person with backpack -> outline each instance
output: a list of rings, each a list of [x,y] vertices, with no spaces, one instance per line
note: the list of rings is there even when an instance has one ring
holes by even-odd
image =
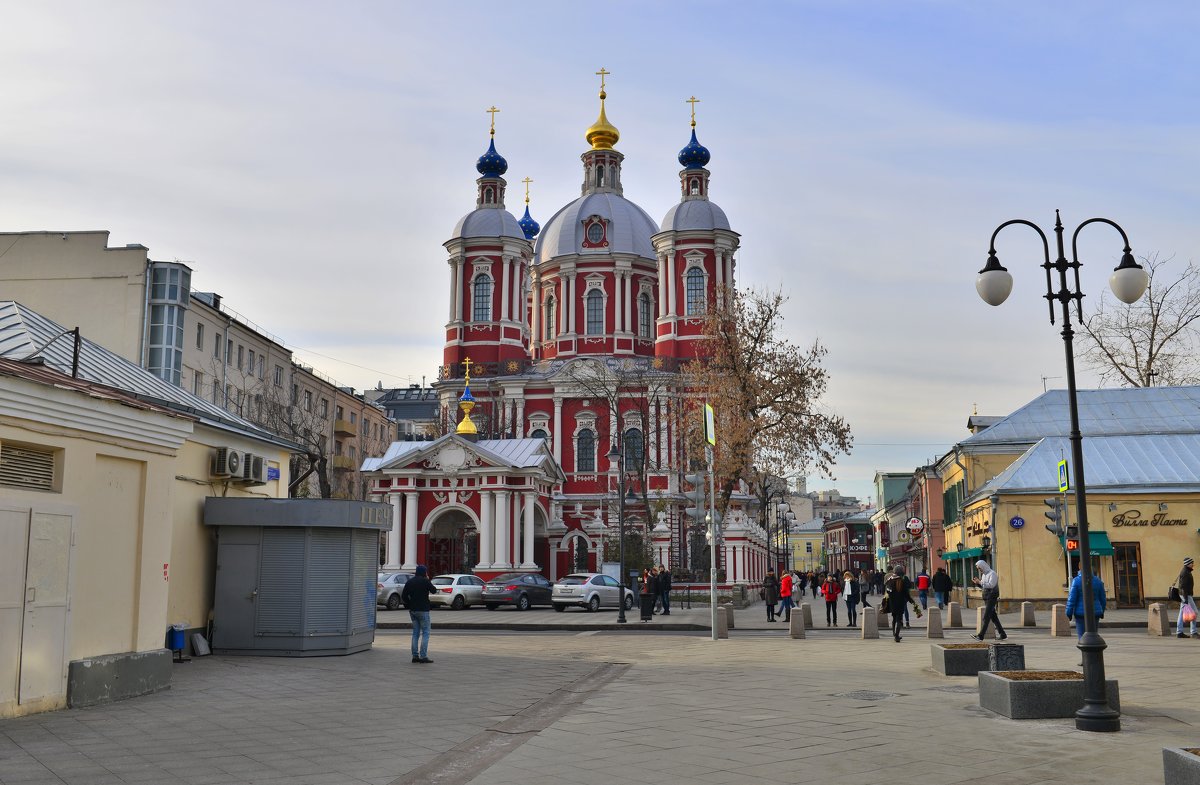
[[[835,571],[829,573],[821,585],[821,592],[825,600],[826,608],[827,626],[838,626],[837,615],[837,610],[838,600],[841,593],[841,583]]]
[[[928,610],[928,601],[929,591],[931,587],[931,580],[925,568],[922,568],[916,579],[916,585],[918,592],[918,598],[923,610]]]

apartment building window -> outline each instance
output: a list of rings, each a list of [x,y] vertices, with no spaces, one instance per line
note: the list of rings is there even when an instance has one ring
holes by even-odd
[[[361,428],[360,432],[364,437],[369,436],[370,430],[370,422],[364,417],[361,423]]]
[[[164,263],[152,263],[150,271],[150,289],[148,303],[150,307],[146,363],[147,370],[174,385],[181,386],[183,348],[184,344],[184,320],[190,295],[190,271],[183,265]]]
[[[356,449],[352,444],[348,448],[348,457],[353,461],[356,457]]]
[[[221,402],[220,397],[220,383],[218,379],[214,379],[212,383],[212,402],[215,404],[220,405]]]
[[[225,390],[225,400],[222,406],[228,410],[232,406],[236,405],[235,391],[232,385],[226,385]]]
[[[245,353],[245,349],[243,345],[238,345],[237,350],[237,360],[236,364],[237,370],[241,371],[244,366]]]
[[[303,395],[304,401],[304,410],[307,412],[312,412],[313,396],[311,391],[305,390]]]
[[[344,409],[340,406],[336,406],[336,419],[344,419]]]
[[[328,399],[322,398],[321,401],[321,414],[322,418],[327,418],[329,413],[329,403]]]
[[[350,421],[351,425],[357,424],[357,413],[351,411],[350,416]]]
[[[259,379],[265,378],[265,356],[260,356],[258,362],[258,372],[257,374]]]
[[[334,452],[335,456],[341,456],[343,453],[343,443],[340,441],[335,441]]]
[[[195,396],[199,397],[202,395],[203,375],[200,371],[195,371],[193,379],[193,387],[192,391]]]
[[[196,326],[196,349],[203,350],[204,330],[205,324],[198,322]]]
[[[291,389],[291,395],[290,402],[293,406],[298,402],[299,396],[299,389],[297,384],[293,383]]]
[[[276,365],[274,371],[274,385],[277,387],[283,387],[283,369],[280,365]]]
[[[228,365],[232,364],[233,352],[233,348],[234,344],[232,339],[228,339],[226,345],[225,363]]]
[[[214,334],[214,342],[213,357],[219,359],[221,355],[221,336],[218,334]]]
[[[256,354],[253,349],[248,349],[248,357],[247,370],[250,375],[253,376],[255,372]]]

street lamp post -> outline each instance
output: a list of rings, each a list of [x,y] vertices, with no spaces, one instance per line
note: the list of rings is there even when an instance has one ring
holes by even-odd
[[[618,510],[619,558],[619,583],[620,587],[617,624],[627,624],[625,609],[626,602],[625,591],[626,569],[625,560],[625,508],[627,501],[631,503],[636,501],[636,497],[629,488],[629,499],[626,498],[626,478],[624,468],[624,457],[618,447],[614,446],[608,455],[611,465],[616,464],[618,471]]]
[[[1120,730],[1120,713],[1107,703],[1103,653],[1106,645],[1098,633],[1093,597],[1082,443],[1079,421],[1073,350],[1073,334],[1070,304],[1075,302],[1077,317],[1082,321],[1082,292],[1080,287],[1077,237],[1082,229],[1092,223],[1104,223],[1116,229],[1124,242],[1122,259],[1109,278],[1110,288],[1119,300],[1130,305],[1141,297],[1149,282],[1144,269],[1134,261],[1126,232],[1113,221],[1105,218],[1087,219],[1074,230],[1071,241],[1072,255],[1070,262],[1065,256],[1064,229],[1056,210],[1055,232],[1058,258],[1051,262],[1047,235],[1035,223],[1022,219],[1013,219],[1000,224],[992,234],[987,262],[976,278],[976,287],[981,299],[995,307],[1006,300],[1012,288],[1012,276],[1000,264],[995,251],[995,238],[1008,225],[1022,224],[1035,230],[1043,241],[1047,290],[1044,296],[1048,302],[1051,325],[1055,322],[1054,302],[1060,303],[1062,322],[1061,336],[1064,342],[1071,432],[1069,437],[1075,474],[1075,491],[1080,542],[1080,563],[1085,625],[1085,631],[1078,644],[1083,656],[1085,704],[1076,713],[1076,728],[1085,731],[1114,732]],[[1058,273],[1058,289],[1053,288],[1052,271]],[[1068,271],[1073,271],[1073,289],[1068,280]]]

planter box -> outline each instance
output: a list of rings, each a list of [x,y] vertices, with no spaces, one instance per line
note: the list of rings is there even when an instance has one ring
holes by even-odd
[[[1200,785],[1200,757],[1186,749],[1178,748],[1163,748],[1163,761],[1165,785]]]
[[[983,671],[978,674],[980,706],[1011,719],[1071,718],[1084,704],[1084,685],[1081,673],[1074,678],[1040,679],[1021,680],[1008,678],[1000,673]],[[1118,682],[1110,678],[1106,683],[1107,698],[1111,707],[1120,711]],[[1038,671],[1027,671],[1031,675],[1037,675]]]
[[[934,670],[948,676],[976,676],[979,672],[988,670],[989,662],[989,646],[982,644],[931,644],[932,666]]]

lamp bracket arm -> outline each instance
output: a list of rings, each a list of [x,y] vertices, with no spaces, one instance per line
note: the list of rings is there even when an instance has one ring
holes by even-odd
[[[1011,219],[999,225],[992,234],[989,246],[989,252],[995,254],[995,240],[1001,230],[1011,225],[1018,224],[1027,226],[1036,231],[1043,243],[1045,260],[1049,264],[1050,256],[1048,239],[1045,233],[1037,224],[1025,219]]]
[[[1077,247],[1077,239],[1080,232],[1085,226],[1094,223],[1102,223],[1117,229],[1124,243],[1123,254],[1131,254],[1131,247],[1126,232],[1116,223],[1110,219],[1097,217],[1089,219],[1081,223],[1073,232],[1071,241],[1072,257],[1071,265],[1075,271],[1075,288],[1074,297],[1076,301],[1078,318],[1081,323],[1083,322],[1082,309],[1082,292],[1079,279],[1079,265]]]

